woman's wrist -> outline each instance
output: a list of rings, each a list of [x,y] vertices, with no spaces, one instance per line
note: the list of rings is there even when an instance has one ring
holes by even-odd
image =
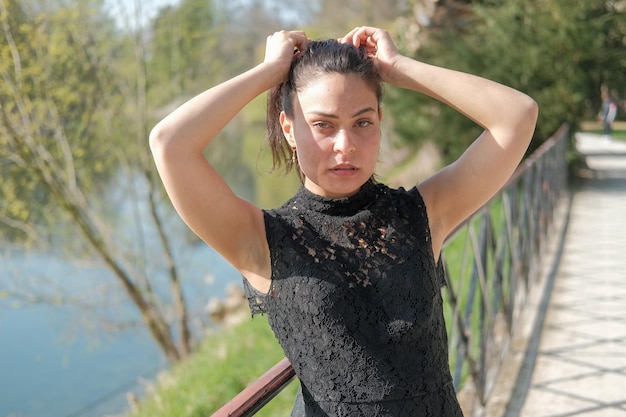
[[[264,90],[271,88],[281,83],[286,80],[290,65],[286,66],[282,63],[273,61],[263,61],[256,66],[253,70],[258,71],[260,76],[264,79],[260,83],[265,87]]]
[[[424,77],[428,77],[427,68],[427,64],[421,62],[405,56],[400,55],[393,63],[389,65],[387,69],[383,69],[383,81],[384,81],[397,87],[414,90],[419,92],[423,92],[422,86]]]

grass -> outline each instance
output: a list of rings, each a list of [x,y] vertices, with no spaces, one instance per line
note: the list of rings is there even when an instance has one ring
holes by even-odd
[[[625,141],[626,143],[626,130],[613,130],[611,137],[614,140]],[[599,136],[603,136],[604,134],[602,129],[593,129],[595,130],[586,131],[586,133],[589,133],[596,134]]]
[[[622,121],[616,121],[613,126],[612,138],[615,140],[626,141],[626,122]],[[600,135],[604,134],[600,122],[586,122],[581,125],[581,130],[585,132]]]
[[[208,417],[285,356],[274,337],[265,317],[260,316],[231,328],[225,329],[207,337],[192,356],[158,377],[155,386],[148,390],[149,394],[141,401],[137,410],[129,415],[135,417]],[[283,392],[259,412],[256,416],[289,416],[298,386],[292,382]]]
[[[512,263],[507,242],[502,235],[506,226],[505,206],[502,197],[498,197],[489,204],[488,211],[474,217],[469,223],[461,228],[447,241],[443,251],[448,269],[448,276],[451,282],[451,289],[458,298],[457,314],[464,318],[469,345],[468,355],[478,361],[483,348],[481,340],[481,332],[493,332],[497,315],[504,315],[502,300],[508,299],[512,290],[509,279],[512,269]],[[442,294],[444,301],[444,313],[450,345],[449,359],[451,371],[462,387],[469,374],[468,364],[464,357],[454,348],[460,336],[459,330],[453,319],[454,307],[449,299],[448,291],[444,290]],[[486,254],[484,275],[485,293],[481,292],[480,285],[470,292],[470,281],[476,261],[470,231],[475,239],[479,239],[480,231],[487,213],[489,218],[496,247],[490,247]],[[488,303],[490,313],[485,316],[482,313],[483,303]],[[459,362],[462,364],[461,373],[457,375],[456,368]],[[498,287],[500,287],[498,300],[494,299]],[[502,278],[495,281],[500,273]]]

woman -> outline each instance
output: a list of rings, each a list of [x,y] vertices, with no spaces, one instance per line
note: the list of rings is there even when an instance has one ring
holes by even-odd
[[[385,30],[359,26],[337,41],[310,41],[302,31],[282,31],[268,37],[263,63],[191,99],[158,124],[151,133],[150,142],[157,167],[174,206],[191,229],[242,273],[254,312],[267,312],[272,328],[300,379],[306,416],[461,416],[448,369],[447,344],[440,289],[442,283],[438,260],[445,237],[501,188],[518,164],[529,144],[537,117],[536,102],[520,92],[476,76],[428,65],[401,55]],[[484,127],[484,131],[457,161],[410,190],[393,190],[373,180],[380,138],[382,82],[428,95],[447,104]],[[202,155],[206,146],[247,103],[269,89],[268,124],[275,160],[297,168],[303,184],[297,194],[278,210],[262,210],[237,196]]]
[[[602,120],[604,137],[606,139],[610,139],[612,134],[612,126],[617,114],[617,104],[612,98],[608,91],[603,90],[601,93],[602,105],[598,117],[601,122]]]

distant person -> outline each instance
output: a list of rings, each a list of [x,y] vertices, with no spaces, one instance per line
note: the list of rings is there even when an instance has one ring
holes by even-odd
[[[603,130],[604,138],[610,139],[612,134],[612,126],[617,114],[617,103],[615,102],[607,91],[602,91],[601,94],[602,102],[601,109],[598,116],[603,124]]]
[[[386,30],[359,26],[338,40],[311,40],[301,31],[279,31],[267,38],[264,62],[194,97],[160,122],[151,132],[150,143],[159,173],[173,204],[190,228],[242,273],[253,313],[266,312],[273,330],[301,382],[301,396],[293,412],[306,416],[359,416],[462,417],[449,369],[447,341],[441,293],[443,282],[440,254],[446,236],[485,203],[505,184],[527,150],[537,120],[537,103],[521,92],[477,76],[433,66],[401,55]],[[383,83],[423,93],[452,107],[485,129],[457,161],[409,190],[391,188],[374,180],[381,139]],[[268,90],[268,131],[275,162],[297,170],[303,185],[280,209],[263,210],[236,195],[203,155],[206,147],[244,106]]]

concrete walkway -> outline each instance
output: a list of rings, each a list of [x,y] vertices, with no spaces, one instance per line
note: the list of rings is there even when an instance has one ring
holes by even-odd
[[[568,228],[563,249],[563,253],[553,285],[530,380],[521,398],[512,398],[506,413],[506,417],[559,417],[574,416],[597,417],[626,417],[626,144],[607,140],[600,136],[579,134],[576,139],[579,151],[584,154],[588,168],[582,171],[582,179],[572,186],[574,191]],[[510,407],[515,401],[519,406]]]

